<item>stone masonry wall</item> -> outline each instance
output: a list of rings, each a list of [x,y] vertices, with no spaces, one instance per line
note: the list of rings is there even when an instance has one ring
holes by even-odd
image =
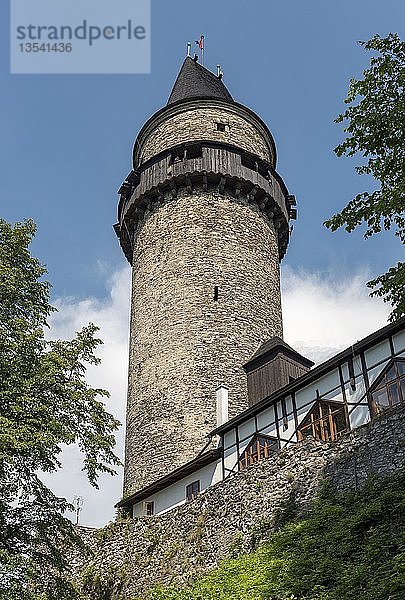
[[[327,478],[338,492],[353,490],[362,485],[368,476],[383,477],[403,470],[405,462],[405,407],[401,407],[348,434],[335,444],[324,444],[308,440],[247,468],[212,487],[192,503],[179,507],[161,516],[149,518],[145,517],[112,524],[97,532],[83,532],[96,554],[86,566],[94,565],[96,571],[103,573],[110,571],[117,577],[121,574],[122,594],[119,598],[138,598],[156,583],[171,584],[184,584],[192,577],[216,566],[220,560],[252,547],[260,537],[260,531],[267,530],[277,510],[294,494],[299,507],[304,508],[314,496],[321,483]],[[78,570],[84,567],[76,561],[75,565]]]
[[[169,117],[155,128],[147,138],[141,150],[141,162],[143,163],[160,152],[175,145],[194,140],[206,140],[232,144],[260,156],[269,161],[273,161],[266,141],[259,131],[250,123],[235,112],[231,107],[210,107],[186,109],[182,112]],[[225,123],[226,127],[225,133],[217,130],[217,122]]]
[[[259,209],[242,198],[238,200],[227,194],[198,190],[189,193],[183,190],[173,199],[148,216],[137,234],[134,251],[129,380],[126,433],[125,494],[134,492],[195,457],[207,442],[207,435],[216,425],[216,388],[221,384],[228,386],[230,417],[235,416],[248,406],[246,376],[242,367],[262,342],[275,335],[282,336],[281,307],[277,239],[273,224]],[[218,301],[214,300],[214,286],[218,286]]]

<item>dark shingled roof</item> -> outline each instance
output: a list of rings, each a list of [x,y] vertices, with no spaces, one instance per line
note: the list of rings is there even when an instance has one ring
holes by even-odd
[[[301,355],[284,341],[283,339],[275,335],[274,337],[263,343],[248,361],[245,366],[249,365],[250,363],[254,362],[262,356],[270,354],[274,356],[280,352],[286,352],[308,366],[313,366],[314,364],[312,361]]]
[[[290,346],[281,338],[277,336],[275,336],[262,344],[249,360],[252,360],[276,348],[281,346],[290,350],[294,351],[294,349]]]
[[[228,101],[233,103],[233,99],[221,79],[190,57],[186,57],[174,85],[167,104],[169,105],[181,100],[198,97],[203,97],[216,98]]]

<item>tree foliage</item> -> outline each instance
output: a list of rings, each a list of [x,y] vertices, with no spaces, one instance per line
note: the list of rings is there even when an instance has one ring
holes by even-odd
[[[40,472],[54,472],[60,467],[59,456],[63,445],[77,444],[83,453],[85,470],[92,485],[96,486],[99,472],[115,473],[113,467],[120,462],[113,453],[114,433],[119,424],[106,410],[101,400],[109,394],[104,390],[91,388],[85,381],[86,365],[99,363],[94,351],[101,342],[95,336],[97,328],[91,324],[84,328],[70,341],[46,341],[45,334],[48,318],[54,310],[49,301],[50,284],[42,279],[47,270],[30,253],[29,246],[35,233],[35,224],[31,221],[11,225],[0,219],[0,516],[0,599],[62,599],[74,597],[74,590],[63,577],[68,551],[81,543],[71,523],[63,514],[70,508],[66,499],[57,497],[41,481]]]
[[[250,554],[244,554],[237,558],[224,561],[219,567],[206,575],[196,579],[193,585],[185,589],[158,586],[147,595],[148,600],[355,600],[362,598],[369,600],[402,600],[405,595],[405,475],[397,475],[380,482],[370,480],[362,490],[336,497],[326,486],[303,518],[291,519],[269,537],[262,547]]]
[[[379,188],[371,192],[366,191],[358,194],[342,211],[326,221],[325,225],[333,231],[341,227],[351,232],[360,225],[366,225],[364,236],[366,239],[382,230],[388,230],[393,228],[401,243],[405,243],[405,122],[405,42],[401,41],[398,35],[390,33],[385,39],[377,35],[366,42],[360,42],[364,49],[374,53],[370,62],[370,67],[363,72],[363,80],[351,79],[345,103],[349,105],[343,114],[339,115],[335,122],[345,122],[347,137],[335,150],[337,156],[353,156],[359,153],[368,160],[363,165],[356,167],[358,173],[373,176],[380,184]],[[366,284],[374,290],[371,295],[379,296],[393,305],[393,311],[390,318],[394,320],[405,314],[405,262],[399,262],[386,273]]]

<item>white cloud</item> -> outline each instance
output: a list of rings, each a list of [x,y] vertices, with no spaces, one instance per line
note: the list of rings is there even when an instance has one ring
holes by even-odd
[[[286,268],[282,275],[284,336],[287,343],[309,358],[319,363],[387,324],[387,318],[391,308],[379,299],[370,297],[366,283],[372,276],[365,270],[356,274],[331,273],[310,273]]]
[[[86,378],[92,386],[109,390],[111,395],[105,402],[108,410],[124,424],[127,385],[128,363],[128,343],[130,296],[130,268],[125,268],[116,272],[108,282],[110,292],[104,300],[93,298],[78,300],[71,298],[58,299],[54,304],[58,310],[51,318],[50,337],[54,339],[69,339],[85,325],[92,322],[101,328],[97,334],[105,342],[96,353],[101,359],[101,365],[88,367]],[[68,447],[63,452],[62,461],[63,469],[57,473],[43,476],[44,481],[59,495],[71,501],[75,495],[83,497],[84,502],[80,520],[83,525],[101,526],[114,517],[114,504],[120,499],[122,492],[122,468],[116,476],[101,475],[99,479],[99,490],[94,489],[88,482],[85,474],[82,470],[82,458],[76,447]],[[123,441],[124,427],[122,426],[117,434],[116,454],[123,460]]]
[[[301,352],[318,363],[386,324],[389,308],[379,300],[369,298],[365,283],[369,278],[366,272],[344,277],[342,273],[336,274],[297,272],[286,268],[283,272],[283,295],[284,329],[286,341]],[[101,327],[100,336],[104,342],[99,352],[102,365],[88,369],[87,378],[92,386],[107,388],[111,393],[111,397],[107,402],[107,408],[123,423],[126,398],[128,358],[128,337],[130,282],[130,269],[126,268],[116,272],[109,281],[109,294],[105,300],[94,299],[78,300],[71,298],[60,299],[56,304],[59,310],[52,318],[52,338],[71,338],[78,329],[90,321]],[[85,474],[81,470],[81,458],[76,448],[69,447],[65,450],[63,456],[63,470],[53,476],[46,476],[46,482],[59,494],[72,500],[75,494],[84,497],[81,524],[92,526],[101,526],[114,517],[114,505],[121,495],[122,487],[122,471],[116,477],[100,476],[100,491],[95,490],[87,483]],[[117,455],[123,457],[123,427],[117,437]]]

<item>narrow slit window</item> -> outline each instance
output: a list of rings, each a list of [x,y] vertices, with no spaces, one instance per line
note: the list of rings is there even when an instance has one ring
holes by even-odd
[[[352,391],[355,391],[356,389],[356,383],[354,374],[354,370],[353,359],[349,357],[348,362],[349,381]]]
[[[147,516],[153,516],[155,511],[154,510],[154,501],[144,502],[144,515]]]
[[[200,482],[201,481],[197,480],[186,486],[186,499],[189,503],[190,502],[194,500],[199,496],[200,492]]]
[[[286,405],[285,398],[282,398],[281,401],[282,415],[283,431],[286,431],[288,428],[288,421]]]
[[[221,132],[225,132],[226,128],[225,124],[220,122],[217,122],[217,130]]]
[[[214,292],[213,299],[214,301],[218,301],[219,295],[219,286],[214,286]]]

